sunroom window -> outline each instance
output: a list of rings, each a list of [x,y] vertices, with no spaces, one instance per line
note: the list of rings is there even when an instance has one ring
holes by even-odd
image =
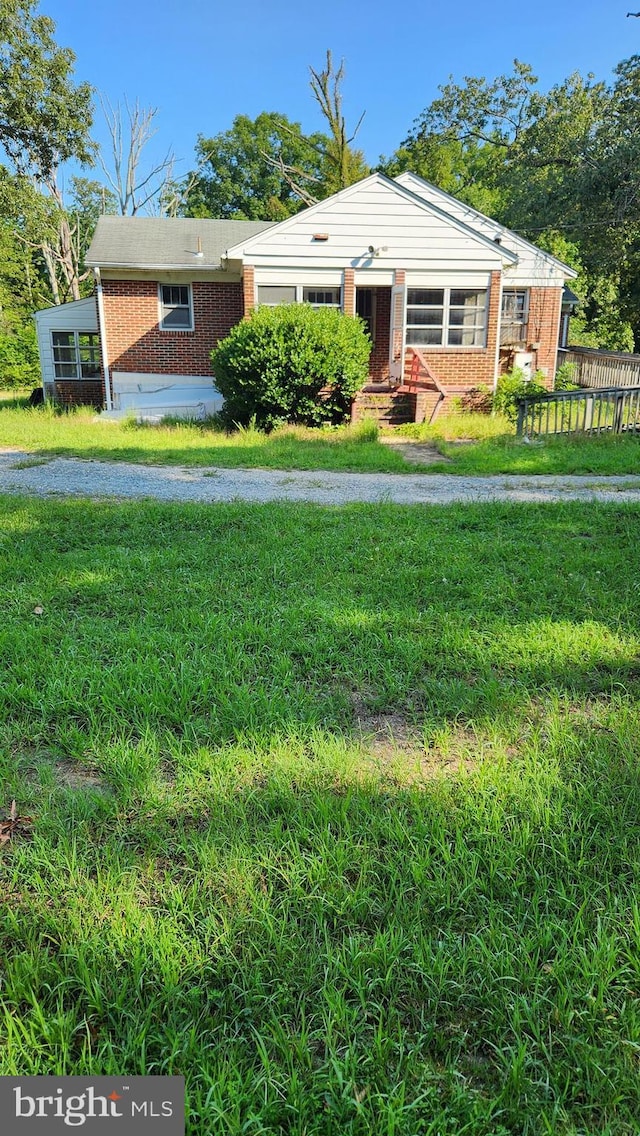
[[[193,330],[193,320],[191,287],[187,285],[172,285],[160,284],[160,326],[162,330],[176,331]]]
[[[341,308],[341,287],[308,287],[300,285],[259,285],[257,291],[257,303],[262,306],[276,306],[280,304],[296,303],[307,303],[314,307],[332,307]]]
[[[407,294],[407,322],[406,341],[408,345],[451,347],[481,347],[485,345],[486,327],[487,290],[443,288],[439,289],[409,288]]]
[[[309,288],[305,287],[303,290],[303,302],[308,303],[314,307],[333,307],[340,308],[341,304],[341,290],[339,287],[331,288]]]
[[[282,304],[294,303],[297,299],[296,286],[268,285],[258,285],[258,304],[262,306],[276,306]]]
[[[93,333],[73,331],[52,332],[52,342],[55,379],[88,379],[98,377],[100,373],[100,353],[99,338],[97,333]]]

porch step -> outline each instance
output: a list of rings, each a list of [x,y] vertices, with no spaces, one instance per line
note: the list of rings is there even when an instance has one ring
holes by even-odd
[[[356,422],[366,418],[375,419],[381,426],[392,427],[414,422],[416,413],[416,394],[399,394],[391,392],[377,393],[364,392],[356,396],[352,406],[352,421]]]

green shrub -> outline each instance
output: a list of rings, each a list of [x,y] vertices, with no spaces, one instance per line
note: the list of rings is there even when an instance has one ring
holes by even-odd
[[[554,385],[554,390],[559,391],[567,391],[579,389],[578,385],[575,381],[577,367],[574,363],[566,362],[561,364],[556,373]]]
[[[222,413],[227,423],[246,425],[253,419],[259,428],[271,429],[280,424],[289,423],[313,426],[344,421],[350,412],[351,400],[367,379],[371,344],[361,320],[329,308],[315,309],[305,303],[256,308],[248,319],[239,323],[211,354],[216,384],[225,401]]]
[[[523,371],[517,367],[510,372],[503,375],[499,378],[496,390],[493,399],[493,407],[497,412],[503,414],[510,422],[515,422],[517,418],[517,402],[521,398],[547,394],[548,390],[543,384],[544,375],[540,372],[536,372],[530,380],[526,379]]]
[[[41,384],[41,378],[35,328],[31,326],[27,326],[16,332],[0,332],[0,389],[9,389],[32,388]]]

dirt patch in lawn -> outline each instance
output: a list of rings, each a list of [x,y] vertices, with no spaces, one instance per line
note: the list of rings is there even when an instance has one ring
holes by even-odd
[[[461,772],[470,772],[479,766],[482,756],[482,745],[474,733],[463,727],[456,729],[455,736],[448,739],[446,750],[436,745],[426,744],[423,732],[419,725],[400,711],[377,713],[371,710],[357,694],[352,697],[355,734],[362,747],[366,765],[385,777],[404,784],[416,784],[443,775],[455,775]]]
[[[452,460],[441,453],[432,443],[419,442],[404,438],[391,436],[379,438],[382,444],[392,447],[409,465],[427,465],[447,463]]]

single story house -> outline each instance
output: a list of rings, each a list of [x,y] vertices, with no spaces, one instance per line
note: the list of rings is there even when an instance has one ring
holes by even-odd
[[[37,320],[45,394],[66,403],[85,401],[101,404],[112,416],[132,412],[151,419],[170,414],[204,416],[221,407],[209,352],[255,305],[299,302],[336,307],[365,320],[372,340],[368,384],[356,400],[354,414],[374,412],[390,421],[432,418],[449,399],[477,387],[493,389],[500,372],[519,364],[526,372],[541,371],[552,386],[556,365],[565,282],[577,274],[556,258],[410,172],[392,180],[378,172],[281,223],[101,216],[86,258],[96,280],[95,298],[39,312]]]

